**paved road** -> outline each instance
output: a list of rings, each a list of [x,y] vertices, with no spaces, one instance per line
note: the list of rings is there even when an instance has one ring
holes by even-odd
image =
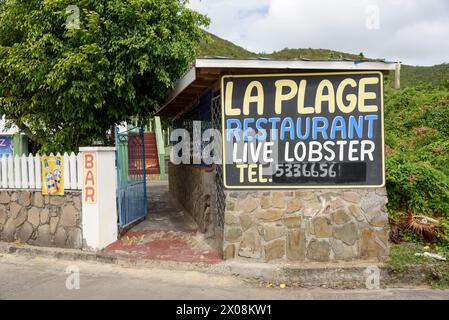
[[[214,275],[190,271],[173,271],[157,269],[140,269],[84,262],[76,262],[39,258],[33,259],[8,255],[0,255],[0,299],[227,299],[376,299],[449,299],[449,291],[433,290],[425,288],[417,289],[392,289],[372,291],[364,290],[344,290],[289,288],[284,289],[276,288],[268,288],[255,284],[250,284],[230,276]],[[66,273],[68,266],[74,271],[79,270],[79,289],[68,290],[66,284],[72,287],[77,285],[76,276]]]

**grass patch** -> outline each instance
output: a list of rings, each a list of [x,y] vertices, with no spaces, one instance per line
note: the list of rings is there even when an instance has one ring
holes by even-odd
[[[429,285],[435,288],[449,288],[449,261],[439,261],[432,258],[420,256],[415,256],[415,253],[424,253],[425,251],[424,246],[414,243],[404,243],[399,245],[393,245],[391,248],[389,260],[386,262],[386,266],[392,279],[393,284],[396,283],[406,283],[412,285]],[[447,258],[449,258],[447,254],[430,250],[430,252],[441,254]]]

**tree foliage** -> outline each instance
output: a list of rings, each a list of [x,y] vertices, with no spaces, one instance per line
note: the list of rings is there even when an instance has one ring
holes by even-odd
[[[67,7],[73,4],[73,0],[5,0],[0,6],[0,111],[33,140],[41,144],[45,151],[74,150],[95,140],[107,140],[107,132],[114,124],[131,119],[147,117],[156,109],[172,86],[196,56],[199,43],[203,35],[200,27],[209,24],[206,17],[186,7],[186,0],[80,0],[76,2],[79,9],[79,29],[68,29],[66,23],[70,12],[66,12]]]

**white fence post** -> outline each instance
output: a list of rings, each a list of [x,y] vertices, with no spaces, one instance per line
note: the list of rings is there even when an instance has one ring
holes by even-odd
[[[35,157],[34,158],[35,169],[35,173],[36,189],[40,189],[42,188],[42,184],[41,165],[41,159],[39,154],[37,153]]]
[[[27,161],[27,157],[23,154],[20,158],[21,158],[21,188],[25,189],[29,188],[28,169]]]
[[[29,154],[28,159],[27,157],[28,165],[28,171],[29,183],[29,187],[30,189],[34,189],[36,188],[35,173],[35,168],[34,159],[32,154]]]
[[[14,180],[15,188],[21,188],[21,172],[20,157],[17,155],[15,155],[14,160]]]
[[[15,188],[14,177],[14,164],[13,157],[11,154],[7,159],[8,184],[8,188]]]
[[[70,188],[70,172],[69,174],[71,167],[70,169],[69,157],[67,153],[64,153],[63,157],[64,175],[64,189],[67,190]]]
[[[74,152],[73,151],[70,155],[69,159],[70,165],[70,189],[75,190],[77,189],[77,180],[76,161],[76,156]]]
[[[77,175],[77,189],[81,190],[82,188],[83,181],[82,180],[82,155],[80,152],[77,156],[77,163],[76,167]]]
[[[2,172],[1,181],[2,188],[6,188],[8,187],[8,183],[7,176],[8,178],[7,165],[7,158],[6,156],[2,156],[1,159],[1,168]]]

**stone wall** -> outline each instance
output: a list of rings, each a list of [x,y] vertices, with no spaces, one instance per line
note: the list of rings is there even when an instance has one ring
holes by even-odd
[[[189,165],[175,165],[170,162],[168,166],[169,180],[169,187],[170,193],[186,210],[193,218],[198,225],[201,232],[205,233],[213,229],[214,222],[211,216],[211,200],[213,195],[215,174],[213,168],[209,167]]]
[[[0,191],[0,241],[5,241],[9,242],[18,241],[22,243],[39,246],[53,246],[67,248],[75,248],[79,249],[83,247],[82,235],[81,212],[81,191],[66,191],[64,196],[42,196],[41,191],[21,190]]]
[[[226,191],[226,201],[224,243],[224,259],[243,258],[260,261],[310,261],[325,262],[343,260],[382,259],[388,255],[388,217],[386,209],[387,197],[385,188],[375,189],[292,191]]]

